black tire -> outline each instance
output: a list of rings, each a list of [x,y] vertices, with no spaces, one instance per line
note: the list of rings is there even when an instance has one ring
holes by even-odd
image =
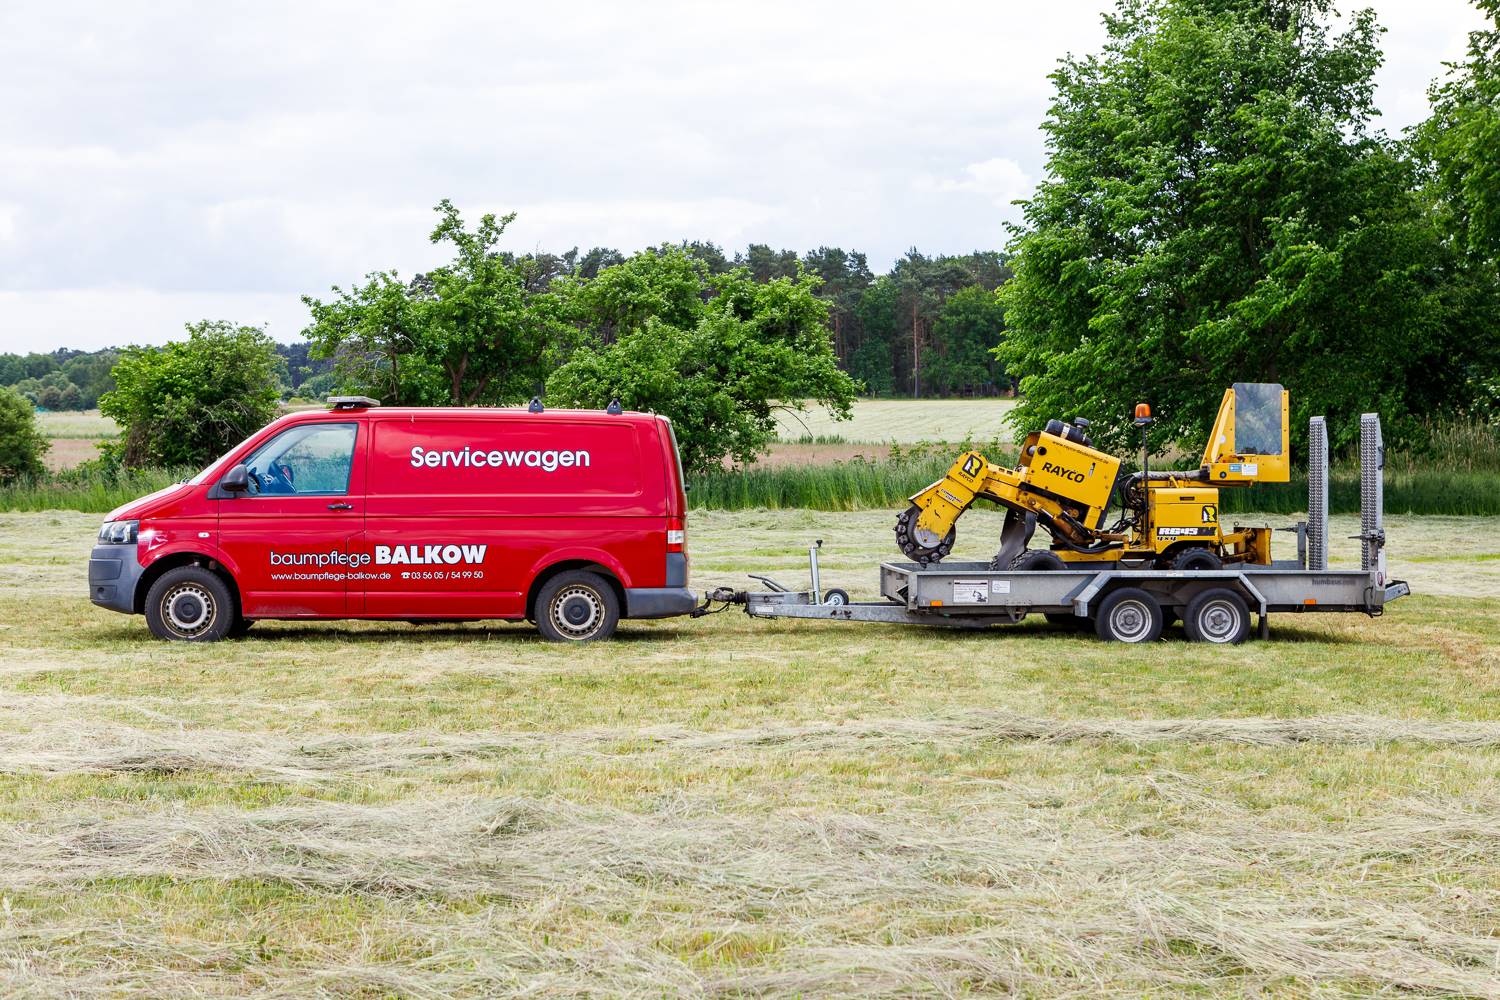
[[[255,620],[238,617],[225,633],[225,637],[229,639],[237,639],[243,637],[250,629],[255,624]]]
[[[1011,561],[1009,569],[1019,571],[1043,571],[1062,570],[1067,568],[1065,562],[1053,552],[1045,549],[1023,551]],[[1000,569],[1004,568],[995,565],[995,560],[991,561],[991,569]]]
[[[1223,561],[1216,553],[1209,549],[1195,546],[1183,549],[1176,553],[1170,560],[1168,568],[1179,571],[1211,571],[1223,569]]]
[[[951,529],[937,545],[930,547],[924,545],[915,538],[916,523],[921,513],[921,509],[912,504],[899,516],[894,529],[897,538],[898,548],[909,558],[923,565],[938,563],[952,551],[956,538],[956,527]]]
[[[581,642],[607,639],[614,633],[620,617],[619,602],[614,590],[606,579],[595,573],[583,571],[569,571],[557,575],[547,582],[538,595],[535,612],[538,630],[545,639],[556,642]]]
[[[1146,591],[1136,587],[1125,587],[1110,592],[1099,604],[1095,620],[1096,631],[1100,639],[1138,644],[1154,642],[1160,638],[1164,625],[1164,616],[1158,601]]]
[[[239,618],[236,600],[227,583],[215,573],[201,566],[191,565],[168,570],[149,589],[145,603],[145,613],[149,629],[154,636],[162,640],[208,642],[224,639]]]
[[[831,588],[823,592],[822,603],[828,605],[845,606],[851,603],[849,593],[841,588]]]
[[[1225,588],[1213,588],[1201,592],[1188,603],[1183,614],[1184,632],[1190,641],[1223,644],[1240,644],[1250,635],[1250,612],[1246,601],[1235,591]]]

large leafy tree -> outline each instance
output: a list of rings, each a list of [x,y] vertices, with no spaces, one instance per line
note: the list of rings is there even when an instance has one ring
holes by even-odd
[[[1001,290],[1008,330],[999,354],[1011,371],[1023,374],[1023,427],[1054,416],[1085,415],[1095,419],[1101,441],[1120,448],[1128,444],[1130,403],[1143,398],[1156,403],[1163,438],[1201,444],[1223,386],[1235,381],[1280,381],[1292,389],[1298,430],[1309,413],[1327,413],[1336,436],[1347,437],[1359,410],[1380,409],[1399,433],[1452,394],[1463,351],[1445,342],[1444,252],[1440,235],[1414,191],[1413,170],[1370,125],[1379,28],[1369,10],[1354,14],[1343,31],[1333,31],[1328,0],[1124,0],[1106,20],[1108,39],[1101,54],[1066,59],[1052,76],[1056,90],[1046,124],[1050,173],[1028,205],[1012,246],[1015,278]]]
[[[100,398],[100,410],[124,427],[122,459],[126,465],[203,466],[276,416],[283,363],[272,340],[259,328],[218,321],[205,321],[187,325],[188,339],[161,346],[125,348],[112,372],[116,387]]]
[[[10,388],[0,386],[0,484],[7,484],[23,476],[40,475],[44,470],[42,457],[50,445],[36,425],[35,414],[32,403]]]
[[[1452,66],[1450,73],[1431,88],[1432,116],[1416,131],[1416,145],[1427,158],[1435,176],[1432,187],[1449,216],[1448,220],[1464,252],[1492,261],[1500,260],[1500,0],[1478,0],[1478,6],[1494,20],[1494,28],[1471,32],[1466,59]]]
[[[1009,382],[993,353],[1002,338],[1004,327],[1004,312],[995,293],[981,285],[971,285],[952,294],[942,306],[932,326],[932,342],[925,351],[923,364],[930,393],[941,395],[991,393]]]
[[[457,209],[446,198],[436,207],[441,219],[430,235],[431,243],[450,245],[454,257],[447,263],[404,283],[395,271],[372,273],[363,284],[346,290],[336,287],[330,302],[304,296],[314,322],[304,331],[315,356],[335,359],[338,376],[347,386],[377,393],[386,402],[425,405],[503,404],[523,400],[539,390],[560,346],[569,339],[544,276],[559,263],[504,254],[496,248],[513,216],[483,215],[473,231],[466,228]]]
[[[1413,146],[1427,171],[1427,190],[1439,221],[1460,261],[1452,295],[1456,317],[1451,339],[1473,346],[1469,385],[1478,387],[1480,399],[1500,411],[1500,0],[1479,0],[1478,6],[1490,16],[1493,27],[1471,33],[1467,56],[1431,88],[1432,116],[1414,131]]]
[[[740,464],[752,461],[775,436],[775,401],[812,401],[846,417],[858,385],[837,367],[828,337],[827,304],[815,295],[818,278],[805,274],[757,283],[748,267],[710,276],[707,265],[683,248],[663,247],[640,255],[564,292],[569,314],[587,340],[547,381],[549,402],[598,408],[617,398],[628,408],[659,412],[673,419],[684,464],[691,471],[705,471],[728,459]]]

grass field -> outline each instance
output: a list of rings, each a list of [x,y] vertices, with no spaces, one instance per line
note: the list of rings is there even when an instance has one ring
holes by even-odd
[[[86,604],[84,566],[96,515],[0,514],[0,993],[10,996],[1120,996],[1500,995],[1500,597],[1500,572],[1500,525],[1493,519],[1391,518],[1392,564],[1417,590],[1383,617],[1278,617],[1272,641],[1219,650],[1172,639],[1144,650],[1109,646],[1030,623],[985,634],[753,621],[740,614],[623,626],[619,642],[581,649],[546,646],[524,627],[262,623],[246,640],[204,648],[151,642],[142,623]],[[826,538],[825,581],[871,596],[874,561],[890,555],[889,513],[698,513],[689,525],[695,584],[742,583],[749,570],[802,582],[807,539]],[[966,516],[958,553],[983,555],[999,522],[980,511]],[[1335,521],[1336,557],[1352,557],[1353,519]]]
[[[835,421],[824,410],[810,410],[802,412],[778,411],[779,438],[785,442],[795,442],[802,438],[837,439],[851,443],[889,443],[908,444],[932,441],[944,442],[1009,440],[1011,433],[1004,420],[1016,401],[1005,399],[957,399],[935,400],[861,399],[855,401],[851,421]]]
[[[38,427],[51,445],[44,458],[47,468],[52,471],[69,469],[98,456],[100,445],[118,432],[118,427],[112,419],[103,416],[96,410],[79,412],[73,411],[39,412],[37,416]]]

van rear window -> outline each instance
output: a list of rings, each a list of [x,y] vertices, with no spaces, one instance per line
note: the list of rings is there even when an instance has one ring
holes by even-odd
[[[574,423],[553,421],[527,426],[523,421],[392,420],[376,422],[368,491],[380,495],[469,494],[528,496],[567,495],[640,496],[643,477],[637,427],[627,424],[585,421]]]

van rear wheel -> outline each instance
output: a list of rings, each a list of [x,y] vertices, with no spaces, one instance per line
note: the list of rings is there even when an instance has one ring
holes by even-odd
[[[207,642],[224,639],[239,618],[234,597],[225,581],[212,571],[198,565],[188,565],[169,570],[153,583],[147,595],[144,609],[148,627],[155,637],[166,640]]]
[[[614,632],[619,620],[619,603],[613,587],[601,575],[583,571],[563,572],[548,581],[539,594],[537,601],[537,624],[540,634],[549,641],[562,642],[596,641],[609,638]]]

